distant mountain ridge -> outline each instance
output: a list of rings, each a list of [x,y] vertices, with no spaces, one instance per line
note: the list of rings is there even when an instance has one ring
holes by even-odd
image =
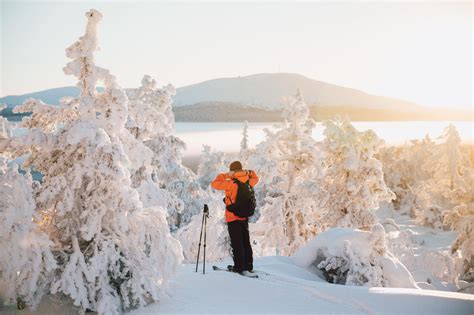
[[[339,86],[308,78],[299,74],[285,73],[279,73],[269,74],[264,73],[240,77],[215,79],[179,88],[176,95],[173,99],[174,106],[183,106],[206,102],[227,102],[238,103],[260,108],[275,109],[281,107],[283,97],[294,94],[297,88],[301,89],[308,105],[339,106],[376,107],[407,108],[420,106],[412,102],[380,96],[374,96],[358,90]]]
[[[191,85],[178,88],[177,93],[173,98],[173,106],[183,106],[206,102],[222,102],[242,104],[260,108],[275,109],[281,107],[283,97],[294,94],[297,88],[301,89],[306,100],[309,105],[343,106],[378,107],[407,107],[419,106],[414,103],[392,98],[371,95],[358,90],[339,86],[311,79],[298,74],[284,73],[277,73],[273,74],[257,74],[239,77],[214,79]],[[78,87],[61,87],[20,95],[13,95],[0,98],[0,102],[12,106],[19,105],[29,98],[38,98],[49,104],[58,105],[60,97],[69,96],[76,97],[79,93]]]
[[[59,100],[63,97],[69,96],[72,97],[78,97],[80,92],[78,87],[73,86],[69,86],[65,87],[61,87],[44,90],[25,94],[21,95],[13,95],[7,96],[0,98],[0,102],[8,105],[9,106],[16,106],[21,104],[29,98],[39,99],[48,104],[55,105],[59,105]],[[96,89],[99,91],[103,90],[103,88],[99,87]]]
[[[231,78],[223,78],[205,81],[197,84],[182,87],[177,89],[177,93],[173,98],[173,108],[177,121],[270,121],[281,120],[282,101],[285,96],[293,95],[298,88],[302,90],[306,102],[311,108],[312,117],[318,120],[333,118],[337,115],[346,116],[353,120],[379,121],[384,120],[472,120],[472,114],[467,110],[457,110],[427,108],[408,101],[381,96],[376,96],[354,89],[339,86],[311,79],[298,74],[277,73],[275,74],[260,74]],[[60,97],[69,96],[76,97],[80,94],[78,87],[60,87],[21,95],[7,96],[0,99],[0,103],[6,103],[9,107],[13,107],[23,103],[27,98],[35,98],[40,99],[49,104],[58,105]],[[3,111],[4,116],[12,115],[11,108]]]
[[[44,103],[55,105],[59,105],[59,98],[66,96],[77,97],[79,94],[79,88],[72,86],[66,87],[61,87],[44,90],[25,94],[21,95],[11,95],[0,98],[0,102],[8,105],[9,106],[14,106],[19,105],[29,98],[41,99]]]

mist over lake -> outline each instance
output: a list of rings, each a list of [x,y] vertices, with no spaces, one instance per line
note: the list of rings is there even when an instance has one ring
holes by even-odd
[[[239,151],[244,123],[228,122],[175,122],[177,136],[186,143],[186,148],[183,153],[183,157],[198,156],[200,155],[204,145],[209,145],[212,149],[229,153]],[[457,128],[463,144],[468,144],[473,143],[473,122],[467,121],[396,121],[394,122],[351,122],[360,131],[371,129],[388,145],[402,145],[410,140],[423,138],[428,134],[432,139],[436,139],[449,124],[453,124]],[[266,138],[264,128],[272,129],[281,122],[274,123],[249,123],[248,136],[249,134],[249,144],[251,148]],[[313,137],[319,141],[323,139],[323,132],[324,128],[319,121],[313,131]],[[23,134],[27,131],[21,127],[14,130],[14,135],[19,135]]]
[[[424,137],[428,134],[433,140],[440,135],[445,127],[451,123],[457,128],[463,143],[473,143],[473,123],[469,121],[457,121],[453,122],[447,121],[396,121],[394,122],[351,122],[359,131],[371,129],[388,145],[402,145],[412,139],[419,139]],[[244,123],[224,122],[215,123],[203,122],[176,122],[176,135],[186,143],[187,147],[183,156],[195,156],[201,153],[203,145],[210,145],[213,149],[226,152],[235,152],[239,151]],[[272,128],[276,123],[249,123],[249,127],[248,131],[250,148],[265,139],[264,128]],[[324,127],[318,122],[316,127],[313,131],[313,137],[318,141],[323,139],[323,133]]]

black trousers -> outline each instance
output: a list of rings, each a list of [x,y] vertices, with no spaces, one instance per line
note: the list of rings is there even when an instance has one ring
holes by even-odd
[[[235,220],[237,221],[228,222],[228,228],[229,234],[231,241],[231,245],[233,253],[234,269],[235,271],[240,272],[247,270],[253,270],[253,255],[249,237],[248,220]]]

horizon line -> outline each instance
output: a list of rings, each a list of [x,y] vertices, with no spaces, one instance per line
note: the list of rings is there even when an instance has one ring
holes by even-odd
[[[416,102],[395,96],[391,96],[376,94],[372,94],[363,90],[347,86],[332,83],[315,79],[299,73],[291,72],[261,72],[259,73],[255,73],[243,75],[233,76],[225,76],[214,78],[208,79],[190,84],[184,85],[179,87],[175,87],[176,89],[180,89],[207,82],[219,80],[243,78],[248,77],[260,75],[276,75],[280,74],[285,75],[295,75],[303,77],[310,80],[332,85],[364,93],[371,96],[391,98],[401,101],[412,103],[415,105],[426,108],[455,108],[459,110],[466,110],[473,111],[473,104],[459,105],[430,105],[420,104]],[[78,88],[77,85],[66,85],[64,86],[59,86],[48,88],[38,90],[21,94],[12,94],[0,96],[0,100],[9,97],[20,97],[25,95],[30,94],[45,92],[51,90],[66,88]],[[123,89],[132,89],[137,87],[120,87]],[[174,83],[169,82],[164,85],[170,84],[174,86]],[[96,86],[96,88],[105,88],[102,86]]]

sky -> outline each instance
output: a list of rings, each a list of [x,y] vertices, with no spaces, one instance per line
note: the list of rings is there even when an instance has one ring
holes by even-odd
[[[242,76],[258,73],[298,73],[317,80],[362,90],[372,94],[401,98],[426,106],[471,108],[473,104],[473,65],[472,2],[386,2],[287,2],[232,2],[110,1],[15,1],[1,0],[1,63],[0,96],[19,94],[75,84],[75,79],[62,73],[62,69],[68,61],[64,50],[82,35],[86,22],[85,12],[92,8],[100,10],[104,17],[99,26],[99,40],[100,50],[96,55],[96,64],[111,70],[122,87],[137,87],[145,73],[155,77],[160,84],[170,83],[179,87],[217,78]]]

